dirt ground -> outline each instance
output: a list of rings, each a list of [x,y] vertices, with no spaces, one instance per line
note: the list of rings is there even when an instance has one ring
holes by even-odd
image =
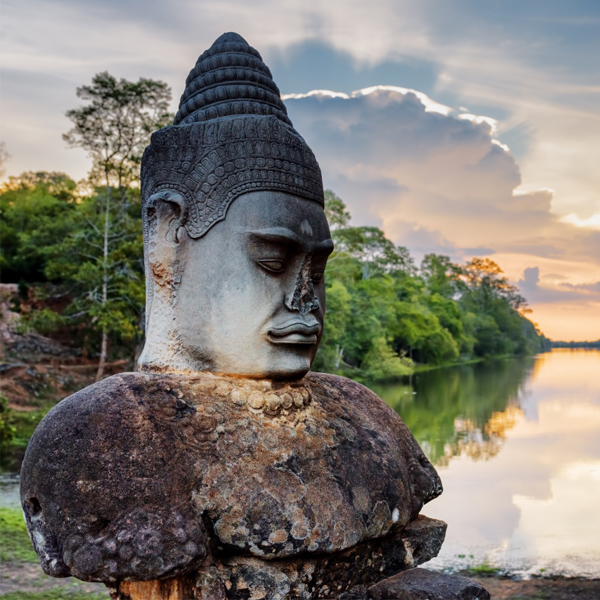
[[[600,580],[569,578],[540,578],[516,581],[507,577],[491,576],[471,576],[489,591],[493,600],[600,600]],[[30,563],[5,563],[1,565],[0,590],[0,598],[6,594],[18,592],[40,593],[51,590],[57,593],[56,598],[67,598],[75,594],[79,597],[109,598],[106,588],[101,584],[80,582],[72,578],[62,579],[54,579],[44,575],[38,565]]]
[[[485,587],[490,593],[493,600],[600,600],[600,580],[595,579],[563,578],[536,578],[528,580],[513,580],[507,577],[491,576],[470,576]]]
[[[106,587],[102,584],[79,581],[73,578],[53,578],[44,574],[38,564],[11,561],[0,563],[0,599],[8,594],[22,593],[34,598],[39,594],[41,598],[71,599],[74,595],[78,597],[91,595],[91,599],[102,598],[110,599]],[[44,592],[55,592],[52,594],[44,594]]]

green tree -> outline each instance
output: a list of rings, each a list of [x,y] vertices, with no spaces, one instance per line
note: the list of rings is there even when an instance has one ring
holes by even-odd
[[[410,375],[414,372],[413,362],[405,356],[400,356],[393,351],[385,337],[379,336],[374,339],[370,348],[366,354],[361,365],[366,377],[375,380]]]
[[[467,297],[471,296],[470,301],[478,306],[481,312],[488,313],[493,309],[495,299],[503,299],[512,309],[526,311],[526,300],[518,293],[518,289],[509,283],[502,270],[495,262],[490,259],[474,258],[464,266],[463,271],[468,289]]]
[[[0,393],[0,448],[4,445],[6,445],[12,441],[16,436],[16,427],[14,423],[14,418],[13,411],[9,406],[8,399]]]
[[[82,199],[77,210],[77,226],[72,233],[48,248],[47,278],[61,286],[71,299],[62,316],[62,323],[78,324],[87,331],[88,344],[94,344],[95,332],[100,332],[100,359],[97,378],[102,377],[107,356],[109,339],[126,346],[130,343],[137,344],[141,336],[140,325],[144,303],[143,247],[140,214],[141,210],[139,191],[134,189],[109,189],[94,196]]]
[[[386,238],[383,231],[375,227],[346,227],[334,231],[334,241],[339,252],[345,253],[357,259],[361,263],[363,279],[386,273],[392,273],[396,271],[415,272],[414,262],[407,249],[401,246],[396,246],[393,242]]]
[[[450,332],[441,325],[436,315],[424,304],[420,302],[399,302],[396,307],[396,319],[391,332],[397,349],[405,350],[411,358],[421,363],[438,364],[454,360],[459,356],[458,346]]]
[[[118,80],[106,71],[93,76],[92,84],[77,88],[77,96],[88,103],[84,106],[67,111],[66,115],[72,122],[74,127],[62,136],[69,145],[83,148],[94,162],[88,178],[93,184],[120,188],[130,185],[139,179],[139,169],[143,152],[152,132],[169,124],[173,116],[168,111],[171,94],[170,88],[164,82],[141,78],[136,83],[123,79]]]
[[[346,350],[347,334],[350,327],[351,312],[350,293],[341,280],[333,280],[327,287],[327,316],[323,335],[313,367],[313,370],[329,372],[340,372]]]
[[[334,231],[338,229],[348,227],[350,220],[350,214],[347,210],[345,203],[331,190],[325,190],[324,194],[325,206],[325,213],[331,230]]]
[[[489,259],[474,259],[464,266],[455,264],[445,255],[426,254],[418,273],[407,249],[396,245],[377,227],[349,227],[349,214],[342,200],[331,191],[326,193],[326,211],[333,224],[331,232],[337,247],[328,264],[326,275],[329,306],[327,320],[335,323],[330,332],[326,329],[315,364],[317,368],[364,378],[385,377],[412,369],[410,359],[425,364],[441,364],[453,362],[460,358],[483,357],[537,352],[543,347],[543,338],[535,325],[524,317],[526,302],[504,276],[499,266]]]
[[[474,258],[462,268],[466,287],[460,299],[461,309],[470,315],[468,328],[475,341],[473,346],[475,355],[485,357],[502,355],[527,354],[530,350],[526,335],[531,335],[531,328],[524,327],[525,315],[528,311],[526,301],[504,275],[502,269],[493,261],[487,258]]]
[[[454,298],[465,290],[465,286],[462,280],[463,271],[461,267],[451,262],[448,256],[432,254],[426,254],[422,261],[420,269],[420,273],[425,282],[427,290],[432,294],[437,294],[445,298]]]
[[[91,198],[96,205],[85,219],[90,228],[71,239],[83,242],[77,246],[81,263],[76,276],[79,293],[74,303],[86,305],[95,318],[94,322],[101,332],[100,356],[97,379],[103,376],[108,350],[109,335],[116,322],[121,329],[130,321],[122,318],[124,304],[140,300],[139,295],[128,289],[126,295],[121,281],[135,271],[132,264],[141,262],[142,248],[141,243],[131,245],[140,253],[136,256],[123,252],[123,244],[129,244],[136,235],[131,228],[133,222],[137,231],[137,240],[141,240],[139,216],[132,221],[130,211],[132,194],[126,189],[137,183],[142,154],[152,132],[166,125],[172,118],[167,109],[172,94],[166,83],[142,78],[137,82],[118,80],[105,71],[93,77],[91,85],[77,88],[78,97],[88,102],[85,106],[67,111],[67,116],[73,121],[73,128],[63,136],[70,145],[81,147],[87,151],[94,162],[88,178],[93,185],[103,184],[106,188]]]
[[[468,357],[472,354],[472,348],[473,342],[465,333],[463,321],[463,314],[460,309],[458,302],[450,298],[445,297],[437,293],[425,296],[424,300],[429,309],[437,318],[441,326],[449,332],[455,342],[460,355]]]
[[[47,281],[45,270],[48,256],[47,251],[58,239],[63,239],[70,234],[74,226],[74,217],[77,207],[75,192],[75,182],[63,173],[27,172],[17,177],[11,177],[0,189],[0,272],[2,282],[33,284]]]

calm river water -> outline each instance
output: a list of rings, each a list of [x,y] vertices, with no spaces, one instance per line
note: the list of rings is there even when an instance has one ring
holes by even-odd
[[[518,574],[560,574],[600,577],[600,351],[554,350],[535,358],[507,360],[431,371],[414,376],[410,384],[382,384],[370,386],[400,414],[437,468],[443,480],[444,494],[423,509],[426,515],[445,520],[449,525],[446,541],[438,558],[426,565],[433,568],[455,569],[484,563]]]
[[[452,570],[484,563],[518,574],[561,574],[600,577],[600,351],[556,350],[535,358],[506,360],[435,370],[414,376],[410,383],[371,385],[373,389],[402,416],[440,473],[445,490],[442,496],[425,507],[424,513],[449,523],[447,538],[440,555],[428,567]],[[16,478],[6,475],[0,478],[0,504],[18,506]]]

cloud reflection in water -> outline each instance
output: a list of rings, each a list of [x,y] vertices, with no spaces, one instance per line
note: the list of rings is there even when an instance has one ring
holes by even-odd
[[[521,359],[422,373],[413,384],[416,394],[395,394],[390,386],[373,386],[401,414],[438,467],[445,487],[444,494],[425,508],[425,514],[446,520],[449,525],[447,539],[439,557],[427,565],[433,568],[461,568],[485,563],[517,573],[534,573],[600,576],[600,512],[597,507],[600,496],[600,418],[600,351],[554,351],[531,361]]]

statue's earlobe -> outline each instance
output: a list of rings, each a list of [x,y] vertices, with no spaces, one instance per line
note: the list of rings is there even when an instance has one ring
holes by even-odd
[[[184,197],[176,191],[166,190],[153,194],[146,203],[147,258],[155,283],[161,287],[167,286],[172,287],[173,283],[180,280],[180,274],[176,272],[182,262],[179,256],[181,250],[180,245],[185,236],[185,225],[187,221],[188,211],[187,203]]]
[[[146,203],[146,216],[150,232],[158,238],[158,243],[178,243],[181,239],[183,232],[188,216],[188,208],[186,199],[178,192],[170,190],[163,190],[152,195]]]

